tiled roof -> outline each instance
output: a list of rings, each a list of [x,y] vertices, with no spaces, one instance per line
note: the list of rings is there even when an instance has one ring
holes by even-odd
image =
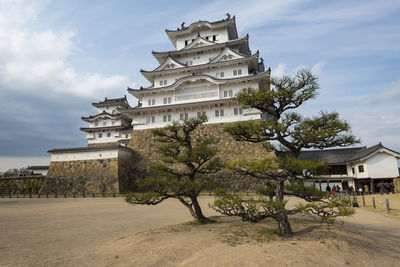
[[[38,170],[49,169],[49,166],[28,166],[28,168],[26,169],[33,170]]]
[[[199,20],[199,21],[193,23],[188,26],[184,26],[184,23],[182,23],[181,28],[177,28],[176,30],[170,30],[166,29],[165,31],[168,33],[171,33],[184,31],[191,28],[192,27],[197,24],[206,23],[212,25],[214,25],[228,22],[235,21],[235,16],[231,17],[230,18],[230,14],[227,19],[224,19],[212,22]]]
[[[86,132],[92,132],[102,130],[120,130],[124,131],[127,130],[132,129],[132,126],[128,126],[128,127],[121,125],[116,125],[118,126],[114,126],[96,127],[81,127],[80,130]]]
[[[398,152],[389,149],[385,147],[380,143],[369,148],[365,147],[345,148],[335,149],[317,150],[301,151],[299,158],[303,160],[321,160],[327,164],[335,165],[340,164],[344,164],[361,159],[367,157],[378,150],[382,148],[390,151],[400,156]]]
[[[100,107],[116,105],[122,105],[128,108],[130,107],[127,101],[126,95],[125,97],[119,98],[110,99],[106,97],[104,101],[100,101],[96,103],[92,103],[92,105],[96,107]]]
[[[334,165],[339,164],[344,164],[347,160],[349,158],[357,152],[361,150],[365,149],[365,147],[356,147],[354,148],[348,148],[334,149],[316,150],[302,151],[300,154],[299,159],[304,160],[321,160],[325,163]]]
[[[104,116],[108,116],[113,118],[117,118],[121,117],[125,118],[129,120],[130,119],[124,116],[124,115],[120,113],[116,114],[111,114],[105,111],[104,111],[100,113],[95,115],[88,116],[86,117],[82,116],[81,119],[85,121],[89,121],[94,119],[98,117]],[[126,109],[117,109],[120,111]]]

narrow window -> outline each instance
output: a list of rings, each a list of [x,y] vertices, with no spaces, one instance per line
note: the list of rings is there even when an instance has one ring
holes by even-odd
[[[234,108],[234,115],[238,115],[238,108]]]
[[[102,133],[99,133],[98,136],[100,138],[102,138]]]
[[[146,118],[146,123],[149,124],[151,120],[151,118],[152,117],[148,116]]]
[[[219,110],[215,110],[215,117],[219,117]]]
[[[352,173],[355,174],[355,170],[353,166],[352,169]]]
[[[224,72],[221,72],[220,75],[221,78],[224,77]]]
[[[217,39],[217,35],[213,35],[213,41],[216,41]]]
[[[167,122],[167,115],[163,115],[163,122]]]
[[[201,116],[201,112],[197,112],[197,118],[200,118]]]
[[[152,105],[155,105],[155,99],[152,99]]]
[[[172,103],[171,102],[171,97],[168,97],[168,104]]]
[[[206,112],[203,111],[202,114],[204,116],[206,116]]]
[[[243,113],[243,109],[241,108],[239,108],[239,114],[242,115]]]
[[[109,131],[107,134],[107,137],[111,137],[111,133]]]
[[[125,134],[125,138],[128,138],[128,134]]]
[[[224,116],[224,110],[222,110],[224,109],[220,110],[220,116]]]
[[[163,104],[167,104],[167,98],[163,98]]]
[[[104,123],[103,121],[103,126],[106,126],[107,124],[106,120]]]
[[[154,123],[155,123],[155,116],[152,116],[151,118],[151,122]]]
[[[219,77],[220,73],[218,71],[216,74],[216,77]]]
[[[185,46],[189,45],[188,44],[188,40],[185,40]]]
[[[151,99],[148,99],[148,106],[151,106]]]
[[[229,97],[232,97],[233,96],[233,92],[234,91],[230,90],[228,92]]]
[[[242,70],[240,68],[238,71],[238,75],[241,75],[242,74]]]
[[[237,76],[237,70],[234,70],[233,73],[234,76]]]
[[[180,120],[184,120],[184,114],[182,113],[180,113]]]
[[[358,171],[361,173],[365,172],[364,171],[364,169],[363,165],[359,165],[358,167]]]
[[[185,120],[188,119],[188,113],[185,113]]]
[[[160,80],[159,83],[160,86],[164,85],[163,84],[163,80]]]
[[[164,85],[167,85],[167,80],[164,80]]]
[[[224,97],[228,97],[228,91],[224,91]]]
[[[98,126],[98,122],[95,122],[95,126]]]
[[[168,121],[171,121],[171,115],[169,113],[168,117]]]

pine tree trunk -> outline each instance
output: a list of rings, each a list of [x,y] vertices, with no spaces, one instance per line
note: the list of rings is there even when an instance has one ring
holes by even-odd
[[[195,219],[202,223],[207,223],[212,222],[214,221],[208,218],[203,215],[202,211],[197,199],[197,196],[193,196],[189,198],[191,199],[195,214]]]
[[[283,237],[290,237],[294,234],[293,233],[291,226],[289,222],[287,214],[284,208],[280,211],[280,212],[275,218],[278,224],[278,228]],[[276,194],[276,201],[278,201],[282,202],[284,199],[284,181],[280,181],[277,183]]]

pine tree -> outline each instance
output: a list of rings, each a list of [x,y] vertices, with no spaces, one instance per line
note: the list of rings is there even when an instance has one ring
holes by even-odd
[[[159,146],[159,153],[161,157],[161,161],[152,167],[153,175],[138,180],[138,187],[145,193],[129,193],[126,197],[127,202],[133,204],[139,204],[156,205],[169,198],[174,198],[178,200],[187,208],[196,221],[203,223],[212,221],[203,215],[202,211],[197,198],[201,191],[214,189],[216,185],[214,181],[208,175],[214,173],[221,169],[220,159],[215,156],[218,151],[214,145],[215,141],[213,137],[196,137],[194,132],[198,126],[207,121],[206,115],[199,118],[192,118],[179,122],[174,122],[170,125],[164,128],[155,129],[152,132]]]
[[[232,216],[239,216],[248,221],[256,222],[267,217],[272,217],[277,221],[279,230],[283,236],[290,236],[293,232],[287,216],[299,212],[317,215],[321,221],[333,222],[336,217],[349,215],[353,212],[345,199],[332,197],[328,194],[312,188],[307,188],[301,182],[304,177],[320,173],[324,168],[322,162],[302,161],[299,156],[302,149],[317,148],[344,147],[359,142],[350,132],[350,127],[348,123],[339,119],[338,112],[322,112],[311,118],[304,117],[292,110],[297,109],[307,101],[315,97],[319,88],[317,79],[309,70],[301,69],[295,77],[284,76],[280,78],[271,78],[267,83],[267,87],[258,89],[246,88],[235,96],[242,105],[260,110],[263,115],[263,120],[239,122],[225,128],[225,131],[231,134],[237,141],[256,142],[262,142],[266,149],[275,152],[276,157],[272,159],[264,159],[253,161],[243,160],[229,163],[229,167],[245,174],[261,179],[271,181],[271,185],[265,188],[261,188],[258,193],[271,198],[249,199],[243,199],[238,196],[221,191],[213,207],[220,213]],[[307,201],[307,205],[301,205],[289,211],[286,207],[285,195],[295,195]]]

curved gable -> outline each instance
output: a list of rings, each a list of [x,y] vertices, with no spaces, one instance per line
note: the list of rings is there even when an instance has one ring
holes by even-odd
[[[170,69],[181,68],[185,67],[186,65],[181,63],[177,61],[171,57],[168,57],[160,66],[153,70],[153,71],[157,71]]]
[[[245,58],[245,56],[239,53],[234,51],[227,47],[216,57],[212,60],[211,59],[210,63],[214,63],[222,61],[238,59],[243,58]]]

